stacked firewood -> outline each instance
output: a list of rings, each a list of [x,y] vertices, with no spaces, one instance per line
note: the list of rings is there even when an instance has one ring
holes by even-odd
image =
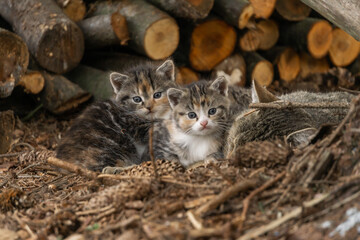
[[[269,86],[276,80],[281,83],[288,83],[315,73],[328,72],[330,67],[349,67],[353,73],[360,73],[360,43],[343,30],[335,26],[299,0],[180,0],[176,1],[152,0],[93,1],[89,4],[82,0],[2,0],[0,4],[0,47],[0,99],[0,106],[13,94],[14,87],[18,85],[28,93],[33,94],[44,107],[54,113],[59,114],[71,109],[88,100],[92,94],[97,98],[108,98],[113,93],[107,77],[110,71],[121,71],[132,65],[150,60],[161,60],[172,57],[177,65],[177,80],[183,84],[198,80],[203,75],[227,74],[232,83],[244,86],[254,79],[264,86]]]

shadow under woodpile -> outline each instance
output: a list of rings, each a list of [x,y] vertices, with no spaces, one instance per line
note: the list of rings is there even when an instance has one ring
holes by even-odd
[[[7,188],[0,195],[0,208],[3,213],[0,224],[10,230],[0,229],[0,233],[10,239],[40,238],[49,239],[60,235],[64,238],[76,234],[79,239],[109,239],[122,236],[122,239],[181,239],[207,237],[227,239],[250,239],[265,235],[269,239],[281,238],[304,239],[314,236],[321,238],[330,235],[337,238],[357,236],[355,231],[337,232],[347,206],[355,206],[360,200],[360,95],[354,99],[348,115],[339,126],[331,131],[320,131],[311,144],[300,149],[292,149],[282,140],[249,143],[237,150],[236,159],[228,159],[208,165],[185,170],[178,163],[158,160],[156,164],[157,179],[155,175],[152,163],[148,162],[126,169],[118,175],[97,174],[63,162],[53,157],[53,151],[56,146],[56,136],[70,124],[66,121],[58,121],[51,117],[43,115],[40,120],[24,123],[17,120],[15,134],[17,142],[0,168],[3,173],[0,185]],[[71,171],[59,171],[59,166]],[[322,224],[331,217],[329,225]],[[319,222],[314,226],[306,222]],[[33,150],[29,143],[37,147]]]

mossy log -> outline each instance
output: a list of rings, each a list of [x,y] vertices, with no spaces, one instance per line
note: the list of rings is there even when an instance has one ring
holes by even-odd
[[[42,0],[24,0],[20,1],[12,0],[2,0],[0,3],[0,15],[11,24],[15,32],[21,36],[26,43],[29,50],[35,57],[38,63],[44,68],[50,71],[61,74],[68,71],[77,66],[83,56],[84,48],[84,42],[83,35],[79,27],[66,16],[60,8],[54,1]]]

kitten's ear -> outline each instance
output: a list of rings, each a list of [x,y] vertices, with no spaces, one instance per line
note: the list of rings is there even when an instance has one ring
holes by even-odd
[[[110,74],[110,81],[115,93],[118,93],[121,89],[125,81],[127,81],[129,78],[129,76],[115,72],[114,72]]]
[[[281,100],[278,98],[270,92],[263,87],[259,85],[256,80],[253,80],[252,83],[251,93],[252,97],[252,102],[255,103],[267,103],[276,101]]]
[[[167,90],[167,94],[168,100],[170,104],[171,108],[173,108],[178,104],[181,97],[182,97],[184,93],[185,92],[179,89],[174,88],[170,88]]]
[[[163,64],[156,69],[156,73],[161,76],[164,76],[173,81],[175,81],[175,68],[174,64],[172,60],[166,60]]]
[[[210,86],[210,89],[212,89],[216,91],[225,96],[229,95],[228,94],[228,82],[224,76],[220,76],[216,78]]]
[[[307,129],[302,129],[294,132],[290,134],[286,137],[286,141],[288,142],[291,147],[297,147],[301,145],[307,145],[315,135],[317,131],[317,129],[313,128],[305,128]]]

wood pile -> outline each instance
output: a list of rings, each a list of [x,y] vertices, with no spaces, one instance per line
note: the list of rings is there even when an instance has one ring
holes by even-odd
[[[91,94],[97,98],[109,98],[112,94],[111,88],[108,82],[109,71],[122,71],[130,65],[151,60],[161,60],[172,57],[177,65],[177,78],[179,83],[186,84],[206,76],[221,74],[227,74],[234,85],[247,86],[253,78],[264,86],[287,86],[293,82],[300,81],[312,74],[325,73],[332,67],[347,67],[355,75],[360,73],[360,43],[341,28],[337,27],[302,2],[308,4],[354,36],[359,37],[338,21],[340,13],[335,11],[329,12],[322,10],[330,5],[322,2],[317,4],[310,0],[220,0],[181,0],[177,1],[153,0],[133,0],[111,1],[101,0],[88,2],[81,0],[25,0],[21,2],[13,0],[5,0],[0,2],[0,63],[0,104],[10,105],[5,99],[11,95],[15,86],[19,86],[51,112],[58,114],[68,111],[89,99]],[[354,5],[354,12],[358,6]]]

